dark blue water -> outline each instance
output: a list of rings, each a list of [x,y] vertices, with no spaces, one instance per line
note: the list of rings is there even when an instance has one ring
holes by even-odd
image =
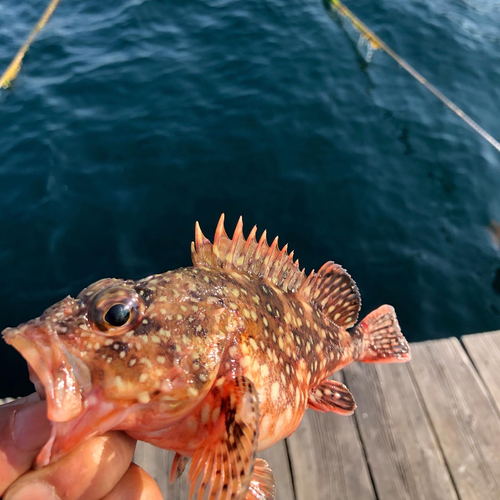
[[[500,220],[500,155],[384,54],[376,51],[371,60],[350,25],[332,14],[321,0],[205,0],[201,1],[127,0],[64,0],[26,56],[22,71],[11,89],[0,92],[0,329],[30,319],[61,298],[104,276],[135,278],[189,264],[194,222],[198,218],[206,234],[211,236],[220,213],[225,211],[230,229],[242,213],[248,230],[255,223],[292,247],[308,271],[331,259],[343,264],[356,279],[363,297],[363,314],[385,302],[395,305],[406,336],[413,341],[500,328],[500,285],[494,280],[500,266],[500,251],[487,230],[492,220]],[[498,139],[500,131],[500,0],[415,0],[395,1],[351,0],[346,4],[394,49]],[[0,0],[0,69],[6,66],[48,2]],[[11,348],[0,348],[2,368],[0,396],[29,392],[24,364]]]

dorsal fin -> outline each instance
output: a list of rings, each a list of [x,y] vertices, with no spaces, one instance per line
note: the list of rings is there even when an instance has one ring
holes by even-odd
[[[350,328],[356,323],[361,305],[361,301],[359,291],[354,281],[348,273],[339,265],[331,261],[327,261],[320,269],[317,273],[313,271],[302,284],[298,292],[303,299],[308,301],[336,324],[345,328]]]
[[[267,234],[265,230],[257,242],[256,237],[256,225],[251,231],[246,240],[243,234],[243,224],[241,216],[238,222],[232,238],[228,237],[224,228],[224,213],[219,220],[215,234],[213,244],[204,236],[197,222],[195,229],[195,241],[191,245],[191,249],[193,265],[200,267],[215,267],[227,269],[234,269],[266,280],[287,292],[295,292],[305,280],[305,273],[299,269],[299,260],[293,261],[293,252],[288,253],[287,244],[280,251],[277,236],[269,247],[267,240]]]
[[[350,328],[356,323],[361,303],[358,288],[348,273],[339,265],[331,261],[325,263],[317,273],[312,271],[306,279],[304,270],[300,270],[298,259],[293,262],[293,251],[289,253],[286,244],[280,251],[277,236],[269,247],[267,240],[267,234],[264,230],[258,242],[256,238],[257,229],[255,225],[246,240],[243,234],[243,223],[240,217],[232,238],[228,237],[224,228],[224,214],[222,214],[217,225],[213,244],[204,236],[197,222],[195,229],[195,241],[191,246],[193,264],[198,267],[204,266],[238,270],[252,276],[264,279],[287,292],[297,292],[301,298],[323,313],[336,324],[345,328]]]

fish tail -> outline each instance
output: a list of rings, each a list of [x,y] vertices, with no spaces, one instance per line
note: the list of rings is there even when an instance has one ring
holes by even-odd
[[[409,345],[402,333],[393,307],[388,305],[383,305],[371,313],[358,324],[355,329],[356,333],[362,337],[362,349],[358,360],[367,363],[399,363],[409,361],[411,357]]]

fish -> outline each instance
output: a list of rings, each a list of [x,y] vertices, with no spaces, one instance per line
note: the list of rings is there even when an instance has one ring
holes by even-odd
[[[268,463],[255,455],[295,432],[307,409],[350,416],[356,408],[354,397],[345,385],[329,377],[354,361],[366,363],[400,363],[410,360],[411,353],[392,306],[383,305],[357,323],[361,302],[358,287],[346,270],[331,260],[307,275],[286,245],[280,249],[276,237],[269,246],[265,230],[258,240],[256,225],[245,238],[241,216],[230,239],[226,233],[222,214],[211,243],[196,223],[191,252],[193,266],[149,276],[139,281],[109,278],[101,280],[84,289],[76,298],[67,297],[46,310],[40,317],[3,331],[3,338],[26,359],[36,391],[47,401],[47,416],[51,423],[51,436],[36,458],[35,467],[43,467],[60,459],[84,440],[111,430],[122,430],[134,438],[176,452],[170,474],[171,482],[181,476],[189,460],[189,499],[274,500],[277,486]]]

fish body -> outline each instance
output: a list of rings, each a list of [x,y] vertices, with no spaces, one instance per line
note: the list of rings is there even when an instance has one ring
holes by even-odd
[[[192,251],[193,267],[153,275],[139,281],[104,279],[83,290],[76,299],[68,297],[46,311],[40,318],[4,331],[4,338],[26,357],[37,389],[47,399],[48,417],[52,422],[52,436],[36,460],[40,467],[61,458],[85,438],[114,429],[125,430],[130,436],[176,452],[171,478],[180,476],[189,458],[193,459],[188,477],[191,484],[190,498],[274,499],[274,479],[267,463],[254,455],[294,432],[307,408],[349,415],[356,407],[349,389],[328,377],[351,362],[403,362],[410,359],[409,346],[402,335],[392,306],[382,306],[356,325],[360,304],[359,292],[353,280],[341,266],[330,261],[306,277],[285,247],[280,250],[276,239],[269,247],[265,232],[258,242],[255,229],[244,239],[241,218],[231,239],[227,236],[221,216],[213,244],[205,238],[197,224]]]

